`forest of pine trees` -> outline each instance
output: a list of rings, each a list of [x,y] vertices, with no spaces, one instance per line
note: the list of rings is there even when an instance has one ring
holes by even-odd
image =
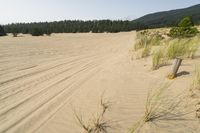
[[[0,36],[5,36],[6,34],[2,26],[0,26]]]
[[[126,21],[118,20],[114,21],[110,20],[95,20],[91,21],[71,20],[67,20],[65,21],[46,22],[30,23],[21,23],[11,24],[5,25],[3,26],[6,33],[19,33],[36,35],[36,36],[45,34],[49,35],[52,33],[88,33],[86,32],[100,33],[107,32],[112,33],[135,30],[138,30],[146,28],[145,26],[139,24],[135,24],[131,21]]]

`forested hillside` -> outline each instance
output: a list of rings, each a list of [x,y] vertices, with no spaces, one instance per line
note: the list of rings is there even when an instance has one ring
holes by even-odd
[[[200,4],[187,8],[174,10],[162,12],[155,13],[147,15],[144,16],[140,18],[133,21],[135,23],[140,23],[142,25],[146,25],[146,27],[151,28],[163,27],[176,26],[181,19],[185,17],[191,17],[194,23],[194,24],[199,25],[200,23]]]

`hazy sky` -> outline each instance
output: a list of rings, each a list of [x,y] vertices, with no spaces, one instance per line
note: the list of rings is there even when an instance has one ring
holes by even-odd
[[[200,0],[0,0],[0,24],[4,24],[8,23],[17,22],[52,21],[64,20],[73,19],[91,20],[96,19],[123,19],[128,17],[132,18],[137,18],[149,13],[153,13],[154,12],[186,7],[200,3]]]

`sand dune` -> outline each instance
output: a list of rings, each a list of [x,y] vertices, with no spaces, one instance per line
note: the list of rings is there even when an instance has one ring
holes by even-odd
[[[111,133],[122,133],[127,131],[144,113],[144,107],[148,88],[161,81],[165,81],[167,72],[171,69],[169,65],[156,71],[151,71],[151,61],[149,58],[140,60],[131,60],[131,55],[130,50],[134,43],[135,36],[135,32],[127,32],[129,33],[106,34],[54,34],[50,37],[35,37],[27,36],[14,38],[9,36],[0,38],[0,128],[0,132],[17,133],[29,133],[33,132],[40,133],[80,133],[82,130],[75,119],[73,110],[77,110],[86,120],[98,112],[101,95],[104,94],[104,97],[113,103],[106,116],[108,120],[113,120],[115,129],[110,130]],[[186,89],[190,83],[191,74],[177,78],[173,83],[171,87],[174,94],[178,94]],[[187,71],[192,74],[194,64],[199,63],[199,58],[192,61],[184,61],[180,71]]]

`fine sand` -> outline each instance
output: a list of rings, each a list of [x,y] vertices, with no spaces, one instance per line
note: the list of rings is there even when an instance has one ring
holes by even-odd
[[[109,130],[109,133],[126,133],[132,125],[144,115],[145,102],[149,88],[168,80],[165,77],[170,70],[170,66],[163,67],[156,71],[151,70],[151,58],[136,60],[132,59],[132,48],[134,43],[136,32],[127,32],[127,33],[105,34],[107,33],[99,34],[86,33],[82,34],[53,34],[52,36],[36,37],[25,35],[16,38],[9,36],[0,38],[0,133],[29,133],[33,132],[38,133],[81,133],[83,132],[75,118],[74,111],[82,116],[85,121],[96,116],[100,109],[100,102],[101,96],[112,103],[105,117],[107,120],[111,120],[114,128]],[[194,69],[195,64],[199,62],[199,58],[192,60],[184,60],[179,72],[186,71],[189,73],[179,77],[171,82],[171,90],[174,95],[186,92],[191,82],[192,73]],[[189,126],[190,130],[198,130],[191,121]],[[156,133],[168,132],[168,129],[159,129]],[[186,126],[180,128],[180,133],[184,133]]]

